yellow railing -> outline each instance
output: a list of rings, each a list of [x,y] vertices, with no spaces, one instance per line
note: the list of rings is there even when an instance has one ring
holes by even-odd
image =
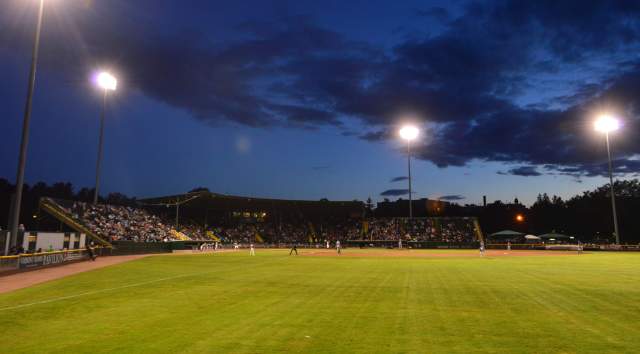
[[[73,253],[82,252],[86,250],[82,248],[80,249],[61,250],[57,251],[48,251],[29,253],[22,253],[18,255],[2,256],[0,256],[0,259],[14,259],[16,258],[30,256],[34,256],[46,254],[48,255],[52,254],[67,253]],[[100,247],[94,247],[94,249],[95,249]]]
[[[181,232],[174,230],[176,229],[171,229],[170,233],[176,238],[183,241],[187,241],[191,240],[188,236]]]
[[[57,219],[78,232],[84,233],[93,240],[105,247],[111,248],[113,246],[111,244],[83,225],[67,215],[67,213],[60,207],[53,202],[48,200],[47,198],[42,198],[40,201],[40,207]]]
[[[211,231],[206,231],[206,236],[213,240],[219,242],[221,241],[221,239]]]
[[[484,239],[482,231],[480,226],[479,221],[476,217],[474,220],[474,227],[478,241],[483,242],[484,242]]]
[[[309,232],[308,241],[311,243],[315,242],[316,239],[317,241],[317,237],[313,223],[310,220],[308,223],[310,234]]]

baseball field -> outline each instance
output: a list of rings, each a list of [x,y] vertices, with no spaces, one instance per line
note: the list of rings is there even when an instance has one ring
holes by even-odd
[[[476,251],[399,251],[347,249],[339,258],[334,251],[300,250],[300,256],[288,256],[288,250],[259,250],[254,258],[245,251],[211,254],[153,256],[78,274],[0,295],[0,344],[4,353],[225,353],[303,352],[308,353],[471,353],[480,352],[503,353],[640,353],[640,253],[598,253],[550,252],[544,253],[493,251],[481,259]]]

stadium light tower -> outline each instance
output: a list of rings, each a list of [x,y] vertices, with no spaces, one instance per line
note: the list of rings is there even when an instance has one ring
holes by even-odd
[[[419,134],[419,130],[416,126],[408,125],[400,128],[399,134],[401,138],[407,141],[408,175],[409,202],[409,216],[410,220],[413,216],[412,209],[412,187],[411,164],[411,142],[417,138]]]
[[[16,189],[14,197],[12,210],[11,231],[10,235],[7,235],[7,239],[5,243],[5,254],[8,255],[10,243],[13,246],[17,240],[17,235],[19,224],[21,207],[21,203],[24,180],[29,133],[29,129],[32,109],[32,103],[35,86],[36,70],[38,59],[40,37],[43,19],[44,5],[44,0],[40,0],[34,41],[32,51],[32,57],[28,84],[27,97],[24,111],[21,144],[19,152],[18,167],[16,181]]]
[[[612,162],[609,138],[609,133],[618,130],[620,126],[620,124],[618,120],[610,115],[602,115],[595,121],[594,126],[595,130],[605,134],[606,145],[608,158],[608,167],[610,183],[610,189],[612,209],[613,217],[615,238],[616,244],[620,244],[620,237],[617,216],[616,208],[614,187],[612,175]]]
[[[102,156],[103,146],[104,124],[107,101],[107,96],[109,91],[115,91],[117,87],[117,80],[114,76],[107,72],[101,72],[96,76],[95,83],[104,91],[103,98],[103,104],[101,113],[99,141],[96,171],[96,178],[93,202],[93,204],[97,204],[98,200],[99,191],[100,173]]]

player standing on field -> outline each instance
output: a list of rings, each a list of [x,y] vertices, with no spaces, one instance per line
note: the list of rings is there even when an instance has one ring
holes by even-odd
[[[485,252],[485,248],[484,241],[481,240],[480,242],[480,246],[479,250],[480,252],[480,256],[483,257]]]
[[[90,243],[86,243],[85,246],[87,252],[91,261],[95,261],[96,260],[96,256]]]
[[[290,254],[288,255],[292,255],[293,252],[295,252],[295,255],[298,255],[297,248],[297,244],[294,243],[290,251]]]
[[[252,242],[250,245],[250,256],[255,256],[255,250],[254,245]]]
[[[336,247],[338,255],[342,254],[341,253],[341,244],[339,240],[337,240],[336,243]]]

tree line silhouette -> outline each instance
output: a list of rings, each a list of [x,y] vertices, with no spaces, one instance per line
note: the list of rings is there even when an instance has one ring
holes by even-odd
[[[605,184],[591,191],[587,191],[566,200],[555,195],[539,194],[535,202],[529,207],[522,204],[516,199],[508,204],[498,200],[485,206],[451,204],[440,216],[475,216],[479,218],[482,229],[487,234],[506,229],[511,229],[525,233],[538,234],[554,231],[573,236],[585,242],[612,242],[614,238],[609,185]],[[41,197],[49,197],[88,202],[92,202],[93,188],[82,188],[76,191],[70,182],[60,182],[49,185],[43,182],[38,183],[24,186],[21,219],[27,230],[49,231],[65,228],[56,221],[39,211],[38,202]],[[640,218],[635,218],[640,210],[640,180],[635,179],[614,182],[622,243],[634,244],[640,242]],[[6,179],[0,178],[0,227],[7,229],[14,186]],[[121,193],[111,193],[100,198],[102,203],[136,206],[136,198],[127,196]],[[522,215],[522,220],[517,220],[517,215]]]

